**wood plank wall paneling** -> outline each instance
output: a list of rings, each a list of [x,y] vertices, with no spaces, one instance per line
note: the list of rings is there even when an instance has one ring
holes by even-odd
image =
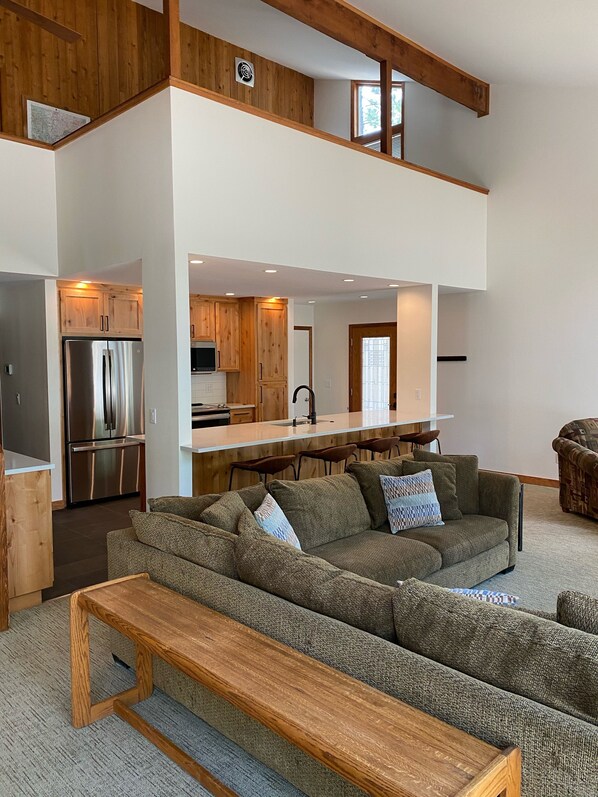
[[[24,98],[30,98],[96,118],[165,78],[163,15],[129,0],[22,0],[26,5],[81,32],[84,39],[72,44],[67,43],[9,12],[0,8],[0,131],[17,136],[25,136]],[[314,83],[311,78],[183,24],[181,28],[183,77],[187,81],[296,122],[313,126]],[[234,80],[234,60],[236,56],[250,59],[256,67],[256,86],[252,90]]]

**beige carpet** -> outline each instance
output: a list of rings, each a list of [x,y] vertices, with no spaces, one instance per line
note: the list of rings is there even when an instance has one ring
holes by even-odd
[[[521,597],[521,605],[529,608],[546,611],[555,611],[556,597],[561,590],[574,589],[598,596],[598,521],[564,512],[559,508],[558,489],[526,485],[524,504],[524,551],[519,553],[515,570],[509,574],[496,576],[484,583],[484,587],[514,594]]]

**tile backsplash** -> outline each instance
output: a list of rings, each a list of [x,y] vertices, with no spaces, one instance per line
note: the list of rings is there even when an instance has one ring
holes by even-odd
[[[191,378],[192,396],[192,403],[217,404],[226,402],[226,373],[210,373],[208,374],[192,374]]]

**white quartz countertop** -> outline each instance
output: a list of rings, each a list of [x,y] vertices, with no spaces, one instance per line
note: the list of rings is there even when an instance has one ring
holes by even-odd
[[[55,465],[50,463],[8,450],[4,450],[5,466],[5,472],[7,476],[15,475],[23,473],[44,471],[54,469]]]
[[[198,453],[204,453],[222,450],[241,448],[299,439],[361,431],[373,429],[421,423],[435,424],[437,421],[450,419],[455,416],[446,414],[425,415],[409,414],[402,411],[377,411],[346,413],[318,416],[318,421],[316,425],[303,424],[296,427],[283,425],[292,421],[274,421],[203,428],[192,431],[192,444],[181,446],[182,450]]]

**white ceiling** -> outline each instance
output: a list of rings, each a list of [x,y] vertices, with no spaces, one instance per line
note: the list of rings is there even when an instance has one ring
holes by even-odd
[[[598,85],[598,4],[593,0],[460,0],[352,0],[352,4],[457,66],[491,83],[552,84],[559,86]],[[376,78],[378,69],[376,63],[312,30],[257,0],[181,0],[181,16],[187,23],[317,78]],[[143,4],[161,11],[162,0],[143,0]]]

